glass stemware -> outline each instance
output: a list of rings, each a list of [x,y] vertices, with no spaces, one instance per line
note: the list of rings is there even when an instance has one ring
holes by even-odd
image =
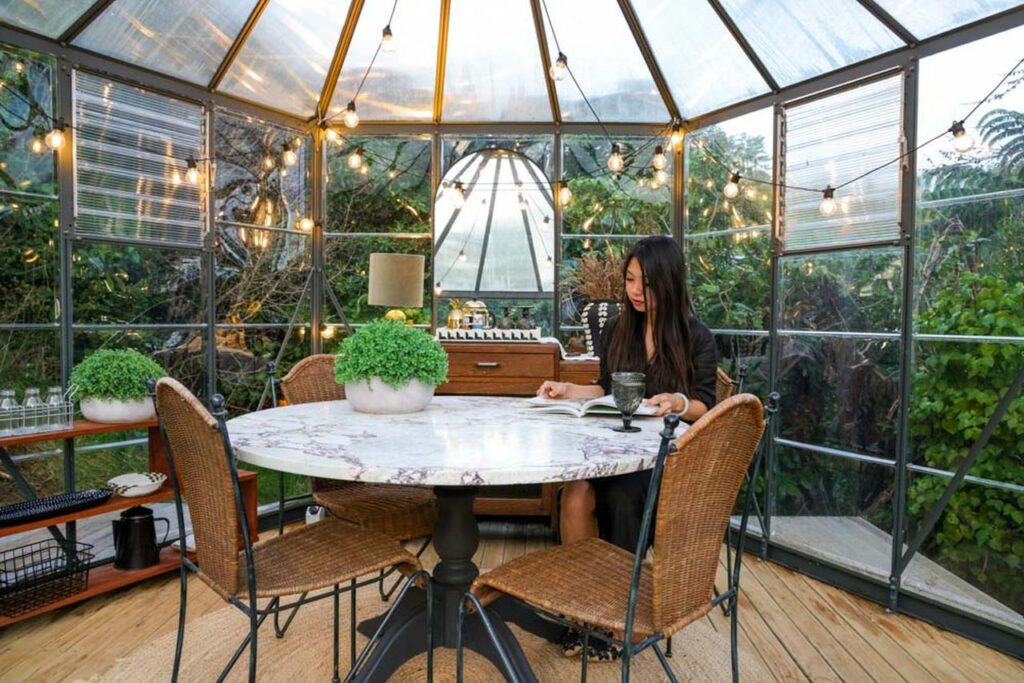
[[[613,430],[621,432],[640,432],[640,428],[631,425],[633,415],[640,405],[644,397],[645,391],[645,377],[643,373],[635,372],[614,372],[612,376],[612,393],[615,404],[621,413],[623,424],[612,428]]]

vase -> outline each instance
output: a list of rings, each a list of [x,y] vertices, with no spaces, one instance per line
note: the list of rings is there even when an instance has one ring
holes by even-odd
[[[102,399],[94,397],[80,399],[80,408],[83,416],[88,420],[101,423],[114,423],[118,424],[146,421],[155,418],[155,410],[152,400],[148,399],[133,401],[125,401]]]
[[[581,312],[581,319],[583,323],[586,352],[590,354],[596,354],[595,346],[599,343],[606,325],[617,318],[620,312],[620,302],[613,300],[590,301],[584,306]]]
[[[397,389],[384,383],[380,377],[375,376],[370,379],[345,384],[345,396],[354,411],[363,413],[380,414],[402,414],[422,411],[431,402],[436,386],[422,383],[415,379]]]

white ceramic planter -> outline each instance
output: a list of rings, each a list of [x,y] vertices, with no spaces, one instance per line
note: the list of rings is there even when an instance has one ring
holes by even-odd
[[[127,423],[144,421],[155,417],[155,410],[152,400],[146,399],[135,401],[120,401],[99,399],[91,397],[82,399],[80,403],[81,412],[86,419],[96,422],[105,423]]]
[[[376,376],[367,381],[364,380],[345,384],[345,395],[353,409],[362,413],[385,414],[401,414],[421,411],[431,402],[436,386],[424,384],[413,378],[408,384],[398,389],[389,386]]]

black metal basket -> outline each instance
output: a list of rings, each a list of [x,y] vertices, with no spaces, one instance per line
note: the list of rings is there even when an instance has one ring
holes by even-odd
[[[50,539],[17,547],[0,553],[0,615],[11,617],[40,607],[86,590],[90,565],[93,558],[92,545],[78,542],[74,543]]]

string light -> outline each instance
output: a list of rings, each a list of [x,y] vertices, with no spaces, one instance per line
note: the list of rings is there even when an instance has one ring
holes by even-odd
[[[322,325],[321,332],[321,337],[324,339],[330,339],[334,337],[336,329],[336,326],[332,325]]]
[[[460,250],[458,254],[458,260],[461,262],[466,262],[468,259],[467,255],[465,254],[464,250]]]
[[[305,232],[308,232],[312,230],[314,226],[314,223],[312,219],[308,217],[303,217],[298,223],[299,229]]]
[[[823,192],[823,198],[819,206],[819,211],[821,215],[827,218],[832,216],[836,209],[836,203],[834,199],[834,188],[830,185],[825,188]]]
[[[461,210],[465,205],[465,196],[463,182],[458,181],[449,189],[448,194],[451,199],[453,205],[456,210]]]
[[[61,117],[52,130],[46,134],[44,141],[46,146],[51,150],[58,150],[64,147],[66,141],[66,137],[64,132],[66,125]]]
[[[437,297],[442,295],[444,290],[441,286],[440,282],[435,282],[434,293]]]
[[[969,152],[974,146],[975,142],[973,136],[967,133],[964,126],[964,120],[954,121],[947,132],[951,133],[954,137],[953,146],[955,150],[961,154]]]
[[[356,109],[356,105],[354,100],[351,100],[346,106],[343,116],[344,123],[349,129],[359,126],[360,119]]]
[[[337,142],[340,140],[340,136],[338,132],[325,121],[321,121],[320,126],[319,126],[328,142]]]
[[[654,180],[659,186],[668,184],[669,179],[669,175],[667,171],[663,170],[657,170],[654,174]],[[652,189],[658,189],[657,187]]]
[[[275,163],[272,157],[268,155],[263,158],[263,164],[266,169],[274,169]]]
[[[607,162],[607,166],[609,170],[615,173],[622,172],[624,165],[624,161],[621,155],[619,146],[617,143],[613,143],[611,147],[611,153]]]
[[[283,163],[287,166],[293,166],[297,164],[298,160],[298,156],[290,143],[285,143],[284,150],[282,156]]]
[[[738,173],[732,173],[729,182],[725,184],[722,191],[725,197],[729,199],[733,199],[737,197],[740,191],[739,182],[741,178]]]
[[[189,157],[186,162],[187,169],[185,175],[186,180],[191,184],[195,185],[199,183],[200,176],[197,162],[194,158]]]
[[[652,167],[656,170],[663,170],[667,167],[668,163],[667,157],[664,153],[664,147],[658,144],[655,148],[654,155],[652,159]]]
[[[682,144],[684,138],[682,128],[680,123],[677,121],[672,124],[670,136],[670,143],[673,149],[679,149]]]
[[[571,190],[566,182],[562,181],[558,184],[557,193],[559,203],[562,208],[566,208],[572,200],[572,194]]]
[[[387,54],[392,54],[396,51],[397,47],[390,24],[389,24],[384,27],[382,32],[381,47],[382,51]]]
[[[349,168],[355,170],[361,168],[364,160],[363,155],[363,149],[359,147],[348,156],[347,163]]]
[[[555,61],[551,66],[549,70],[549,74],[552,79],[556,81],[563,81],[568,72],[567,57],[563,52],[559,51],[558,55]]]
[[[30,148],[33,153],[37,154],[41,154],[45,151],[46,147],[43,141],[38,137],[34,137],[30,144]]]

